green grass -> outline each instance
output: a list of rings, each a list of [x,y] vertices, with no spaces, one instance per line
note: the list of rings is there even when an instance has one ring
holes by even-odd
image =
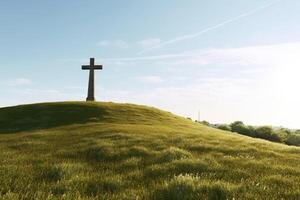
[[[0,199],[6,200],[15,199],[165,199],[189,200],[195,199],[300,199],[300,148],[269,142],[211,128],[154,108],[129,104],[72,102],[27,105],[0,109]]]

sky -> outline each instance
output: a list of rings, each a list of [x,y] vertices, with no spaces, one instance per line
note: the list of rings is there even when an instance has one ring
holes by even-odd
[[[300,0],[292,0],[154,0],[150,1],[130,0],[126,1],[108,0],[28,0],[24,1],[14,0],[7,1],[1,0],[0,5],[0,107],[39,102],[78,100],[85,100],[87,91],[88,71],[81,70],[81,65],[88,64],[90,57],[95,57],[97,64],[102,64],[105,69],[96,72],[96,100],[101,101],[109,101],[142,104],[157,107],[187,117],[197,119],[200,111],[200,120],[206,120],[215,123],[228,123],[238,120],[254,125],[266,125],[283,126],[291,128],[300,128],[299,114],[300,110],[299,76],[300,72]]]

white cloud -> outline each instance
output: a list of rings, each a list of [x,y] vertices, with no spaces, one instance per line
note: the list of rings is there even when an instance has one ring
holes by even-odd
[[[108,41],[101,41],[96,44],[99,46],[109,46],[110,44],[110,42]]]
[[[155,84],[159,83],[162,83],[163,81],[163,79],[159,76],[140,76],[142,77],[137,77],[137,81],[138,80],[145,83],[157,83]]]
[[[24,78],[18,78],[13,80],[7,81],[7,85],[12,86],[27,86],[32,84],[32,81],[30,79]]]
[[[97,43],[98,46],[109,47],[122,48],[126,48],[128,47],[128,43],[126,41],[120,40],[116,40],[110,41],[104,40]]]
[[[150,38],[148,39],[142,40],[137,42],[137,44],[144,48],[148,48],[150,47],[159,45],[161,43],[161,39],[159,38]]]
[[[37,89],[27,88],[29,89],[18,90],[14,91],[21,95],[36,96],[40,96],[51,95],[55,96],[63,94],[63,93],[58,90],[52,89]]]

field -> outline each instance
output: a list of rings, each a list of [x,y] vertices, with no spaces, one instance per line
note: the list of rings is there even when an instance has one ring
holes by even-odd
[[[274,143],[211,128],[154,108],[129,104],[72,102],[27,105],[0,109],[0,199],[6,200],[15,199],[174,199],[182,200],[201,199],[300,199],[300,148]]]

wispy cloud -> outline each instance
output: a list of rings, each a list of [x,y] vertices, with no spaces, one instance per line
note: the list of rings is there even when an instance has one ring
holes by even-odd
[[[285,43],[270,45],[249,46],[237,48],[204,49],[193,50],[191,51],[186,51],[174,54],[164,54],[152,56],[123,57],[104,58],[98,57],[96,62],[107,64],[107,63],[120,66],[125,65],[128,63],[145,63],[150,62],[153,64],[169,67],[182,67],[180,66],[189,67],[202,66],[216,64],[239,65],[239,67],[248,66],[255,67],[253,66],[275,67],[280,65],[285,66],[290,66],[299,63],[298,53],[300,52],[300,42],[296,42],[294,43]],[[79,62],[84,63],[87,59],[63,59],[62,62]]]
[[[99,58],[98,61],[105,63],[118,63],[119,67],[121,63],[125,64],[128,63],[137,62],[141,62],[145,63],[150,62],[154,65],[158,65],[168,67],[192,67],[210,65],[212,64],[237,66],[238,64],[240,67],[247,66],[251,66],[251,68],[256,66],[273,67],[280,65],[294,65],[294,63],[298,63],[296,54],[300,51],[300,43],[295,43],[285,43],[270,45],[253,46],[249,46],[237,48],[204,49],[195,50],[191,51],[187,51],[175,54],[164,54],[153,56],[124,57],[118,58]]]
[[[137,44],[144,48],[147,48],[159,45],[161,43],[161,39],[159,38],[147,38],[149,39],[142,40],[137,42]]]
[[[136,47],[148,48],[159,45],[161,43],[161,39],[159,38],[148,38],[146,39],[130,43],[124,40],[119,39],[117,40],[103,40],[97,43],[98,46],[107,47],[121,48]]]
[[[160,60],[176,58],[181,57],[190,57],[194,55],[190,53],[182,52],[184,53],[170,54],[165,54],[153,56],[146,56],[130,57],[112,58],[99,58],[99,60],[104,61],[126,61],[124,62],[133,61],[147,61]]]
[[[300,59],[298,55],[300,51],[300,42],[296,42],[294,43],[284,43],[269,45],[248,46],[244,47],[234,48],[206,49],[198,49],[190,51],[186,51],[174,54],[164,54],[152,56],[123,57],[101,58],[102,57],[97,58],[97,62],[106,65],[122,67],[123,66],[132,66],[137,67],[142,65],[146,67],[150,62],[152,66],[160,66],[160,69],[167,69],[175,71],[186,71],[186,68],[195,69],[200,66],[209,66],[214,65],[214,70],[230,66],[235,66],[248,71],[259,70],[265,68],[275,68],[280,66],[291,67],[300,66]],[[85,63],[87,59],[63,59],[62,62],[76,62]],[[201,68],[203,71],[205,68]]]
[[[256,8],[237,16],[233,18],[229,19],[217,24],[206,28],[198,32],[190,34],[179,36],[170,40],[165,41],[160,43],[156,45],[145,49],[139,52],[138,55],[141,55],[147,52],[151,51],[155,49],[161,48],[165,46],[169,45],[183,41],[193,39],[198,37],[206,33],[211,31],[222,27],[226,25],[242,19],[250,16],[255,14],[260,11],[268,8],[281,1],[283,0],[276,0],[269,3],[267,4]]]

